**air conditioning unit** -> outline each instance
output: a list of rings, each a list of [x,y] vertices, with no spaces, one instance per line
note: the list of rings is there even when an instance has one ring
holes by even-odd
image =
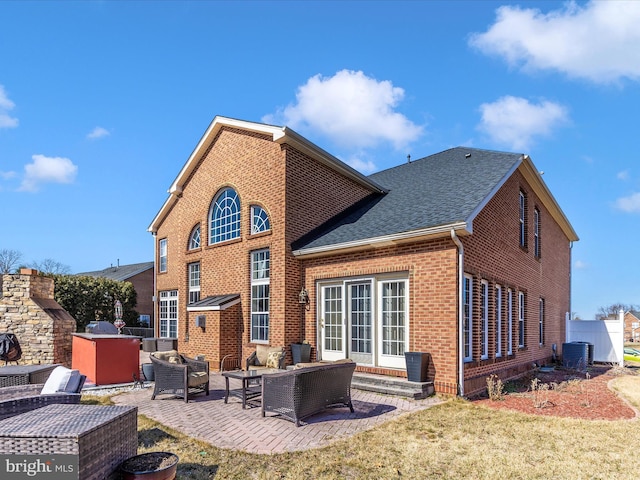
[[[197,315],[195,319],[195,323],[196,327],[198,327],[205,328],[205,324],[206,316],[204,315]]]

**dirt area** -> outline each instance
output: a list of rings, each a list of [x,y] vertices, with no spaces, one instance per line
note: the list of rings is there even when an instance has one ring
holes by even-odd
[[[490,400],[487,395],[472,402],[492,408],[513,410],[530,414],[586,419],[617,420],[635,418],[636,412],[624,400],[608,387],[608,383],[617,375],[621,374],[620,369],[596,366],[589,368],[586,373],[557,367],[551,372],[538,371],[504,385],[504,395],[502,400]]]

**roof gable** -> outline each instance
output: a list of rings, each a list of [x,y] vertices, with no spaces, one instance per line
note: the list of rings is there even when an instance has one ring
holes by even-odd
[[[184,186],[190,176],[196,169],[200,160],[211,145],[221,129],[227,127],[269,135],[275,143],[288,145],[308,155],[312,158],[374,192],[384,192],[383,188],[370,179],[287,127],[275,126],[223,117],[217,115],[209,126],[168,190],[169,196],[160,210],[148,228],[151,233],[156,233],[160,225],[180,196]]]

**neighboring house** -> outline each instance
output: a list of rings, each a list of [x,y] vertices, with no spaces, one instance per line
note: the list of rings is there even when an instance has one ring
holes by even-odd
[[[468,395],[486,388],[486,376],[512,377],[552,358],[554,346],[560,355],[565,335],[565,316],[570,310],[571,243],[579,239],[528,156],[460,147],[397,166],[366,177],[288,128],[216,117],[169,189],[169,196],[148,229],[156,239],[158,336],[177,337],[179,350],[190,355],[204,354],[215,369],[227,353],[245,358],[260,344],[285,345],[308,339],[316,359],[330,360],[348,357],[357,362],[359,371],[405,377],[405,350],[430,353],[429,377],[438,393]]]
[[[131,282],[136,292],[137,302],[135,309],[138,313],[142,322],[148,320],[150,326],[154,326],[154,304],[153,300],[154,290],[154,262],[145,262],[136,264],[112,266],[102,270],[75,274],[78,276],[88,276],[100,278],[105,278],[117,281]]]
[[[631,341],[636,342],[640,341],[640,312],[631,310],[624,313],[624,337],[625,341]]]

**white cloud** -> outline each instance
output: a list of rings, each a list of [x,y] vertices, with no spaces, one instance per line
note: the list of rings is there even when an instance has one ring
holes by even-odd
[[[110,132],[106,129],[102,127],[98,126],[97,126],[88,134],[87,135],[87,139],[98,139],[110,135]]]
[[[11,117],[8,112],[14,108],[15,104],[8,97],[4,89],[4,86],[0,85],[0,128],[10,128],[17,127],[19,123],[17,118]]]
[[[616,200],[615,204],[618,209],[628,213],[640,213],[640,192],[636,192],[626,197],[622,197]]]
[[[626,169],[625,171],[622,171],[617,174],[617,179],[622,180],[624,181],[629,179],[629,173]]]
[[[38,190],[40,185],[46,183],[72,183],[75,179],[78,168],[70,159],[61,157],[47,157],[43,155],[32,155],[33,163],[25,165],[25,176],[19,189],[21,191],[25,191],[34,192]]]
[[[15,177],[16,176],[16,172],[12,171],[8,171],[6,172],[0,171],[0,179],[7,180],[8,180]]]
[[[536,105],[523,98],[510,96],[505,96],[492,103],[481,104],[480,109],[482,117],[478,129],[484,132],[494,141],[502,145],[506,145],[515,150],[525,150],[532,144],[534,137],[549,136],[555,128],[568,122],[568,116],[567,109],[559,104],[544,100]]]
[[[556,70],[573,77],[585,78],[598,83],[614,82],[623,78],[640,81],[640,27],[640,1],[595,1],[591,0],[582,6],[573,1],[567,2],[562,9],[543,13],[538,9],[525,9],[515,6],[503,6],[497,9],[495,23],[484,33],[476,33],[471,36],[469,43],[484,53],[496,55],[503,58],[512,66],[521,66],[525,71]]]
[[[574,268],[579,269],[585,269],[589,266],[588,265],[587,263],[580,260],[576,260],[574,264]]]
[[[366,175],[370,174],[376,171],[378,168],[373,161],[366,159],[359,155],[353,156],[343,161],[356,170]]]
[[[331,77],[324,77],[319,74],[308,79],[306,83],[298,88],[295,104],[291,104],[274,115],[267,115],[262,120],[268,123],[284,123],[292,128],[317,132],[342,146],[350,148],[371,148],[383,142],[388,142],[398,149],[404,148],[423,134],[423,127],[415,124],[395,109],[404,98],[404,89],[395,86],[389,81],[379,81],[366,75],[361,71],[341,70]]]

